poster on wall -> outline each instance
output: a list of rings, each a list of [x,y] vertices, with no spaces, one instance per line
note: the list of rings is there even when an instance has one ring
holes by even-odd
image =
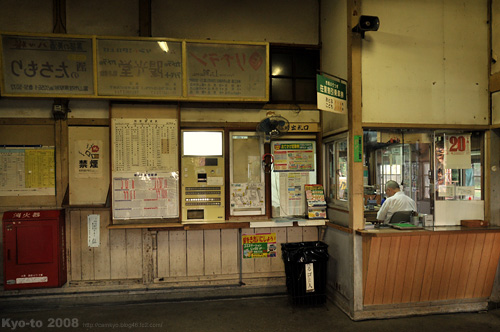
[[[174,218],[179,216],[179,202],[178,198],[179,194],[179,177],[177,172],[159,172],[143,173],[138,172],[134,173],[123,173],[118,177],[113,177],[112,181],[113,199],[113,219],[165,218]]]
[[[112,147],[113,165],[112,185],[113,219],[175,218],[179,218],[179,186],[177,128],[177,119],[112,118]]]
[[[97,39],[97,78],[98,94],[110,96],[133,96],[164,97],[182,97],[182,43],[166,40],[115,40]]]
[[[280,216],[304,216],[306,211],[305,204],[305,190],[304,192],[305,185],[311,181],[309,172],[290,172],[288,173],[279,173],[280,191]]]
[[[242,236],[243,258],[261,258],[276,257],[277,250],[276,239],[276,233],[259,233],[257,234],[243,234]]]
[[[272,144],[272,153],[274,157],[274,172],[293,172],[314,171],[315,162],[314,157],[315,153],[314,148],[314,144],[311,142],[302,142],[299,141],[295,142],[276,142]]]
[[[444,134],[444,167],[447,169],[468,169],[472,168],[471,153],[471,134]]]
[[[188,42],[186,46],[187,97],[194,97],[228,99],[247,99],[268,101],[268,75],[267,44],[254,45],[244,44],[212,43],[198,43]]]
[[[94,95],[93,57],[92,38],[65,38],[10,35],[2,35],[3,78],[2,95]]]
[[[0,196],[19,196],[42,195],[55,195],[55,164],[54,147],[50,146],[36,146],[31,147],[23,146],[5,146],[0,149]]]
[[[77,140],[75,143],[75,149],[77,157],[73,166],[75,171],[74,173],[76,178],[101,178],[103,174],[103,171],[101,163],[102,161],[102,153],[101,149],[103,145],[102,141],[98,140]]]
[[[265,213],[265,203],[264,199],[265,195],[265,184],[261,182],[259,183],[232,183],[230,190],[230,207],[232,215],[259,215]]]

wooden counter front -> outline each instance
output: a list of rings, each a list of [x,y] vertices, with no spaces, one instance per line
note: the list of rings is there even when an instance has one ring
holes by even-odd
[[[457,228],[445,229],[438,231],[421,230],[417,231],[401,231],[389,229],[356,231],[362,236],[363,246],[363,302],[365,306],[373,305],[481,298],[485,299],[490,297],[500,256],[500,229],[464,229],[458,226]]]

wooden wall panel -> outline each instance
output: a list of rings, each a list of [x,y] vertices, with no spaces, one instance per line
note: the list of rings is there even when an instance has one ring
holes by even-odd
[[[500,233],[496,233],[494,238],[493,245],[489,262],[486,276],[483,289],[481,293],[481,297],[490,297],[494,281],[497,268],[497,264],[499,260],[500,256]]]
[[[284,263],[282,257],[282,253],[281,244],[287,242],[287,229],[285,228],[280,227],[278,228],[271,228],[271,232],[276,234],[276,242],[277,250],[276,259],[272,259],[271,262],[271,271],[276,272],[280,271],[284,271]]]
[[[426,259],[427,257],[427,253],[430,241],[430,237],[428,236],[421,237],[417,247],[412,249],[417,252],[417,258],[415,262],[410,298],[410,302],[417,302],[419,299],[425,266]]]
[[[204,260],[205,269],[204,274],[209,276],[214,275],[219,275],[222,273],[221,250],[221,230],[204,230]]]
[[[403,291],[406,272],[407,262],[408,258],[408,254],[410,250],[411,241],[411,237],[401,237],[400,249],[399,250],[398,261],[394,279],[395,279],[392,303],[397,303],[402,301]]]
[[[187,276],[197,276],[204,275],[204,230],[194,230],[186,232],[186,253],[187,263],[186,261],[187,269]],[[181,242],[178,244],[183,245],[183,243]],[[170,244],[175,245],[173,242]],[[173,248],[170,249],[173,250]]]
[[[318,228],[316,227],[302,227],[303,238],[302,241],[318,241]]]
[[[142,252],[142,229],[126,229],[126,260],[127,272],[126,277],[130,279],[133,278],[142,278],[143,257]]]
[[[239,252],[238,240],[239,234],[238,229],[222,229],[221,232],[221,274],[235,274],[239,272],[239,268],[238,264],[239,260]]]
[[[452,269],[457,246],[458,236],[450,235],[448,240],[443,268],[442,278],[441,278],[438,296],[437,300],[443,300],[447,298],[448,294],[448,290],[450,283],[452,273]]]
[[[169,246],[170,244],[170,277],[187,276],[187,268],[186,263],[187,259],[186,238],[186,231],[170,231]]]
[[[380,245],[378,262],[376,272],[375,280],[375,284],[376,284],[374,293],[372,303],[379,304],[383,303],[383,299],[385,288],[385,283],[387,276],[387,268],[390,254],[390,247],[391,237],[384,237],[386,238],[381,238]]]
[[[364,305],[372,305],[458,299],[485,298],[490,296],[500,255],[500,233],[474,232],[465,233],[456,233],[392,237],[373,237],[363,241],[363,246],[369,246],[369,249],[363,248],[364,282]]]
[[[157,237],[157,267],[158,273],[157,277],[163,278],[170,276],[170,255],[169,236],[170,232],[164,231],[159,231]]]
[[[406,263],[406,269],[404,278],[404,282],[402,292],[402,302],[410,302],[411,298],[411,294],[413,287],[413,283],[415,275],[415,269],[417,261],[418,251],[419,247],[420,237],[415,236],[410,238],[410,246]]]
[[[474,294],[479,294],[477,295],[482,296],[483,290],[487,276],[490,258],[492,254],[493,248],[493,243],[495,239],[495,234],[486,234],[485,236],[483,249],[482,252],[481,259],[478,270],[478,274],[476,279],[476,283],[474,289]]]
[[[287,242],[299,242],[303,241],[302,231],[303,233],[302,227],[288,227],[287,230]]]
[[[107,229],[110,222],[110,214],[108,210],[77,210],[68,211],[68,224],[69,280],[75,282],[138,279],[144,283],[157,282],[169,282],[169,277],[177,286],[185,282],[193,283],[218,280],[228,280],[238,278],[240,271],[249,278],[254,280],[284,276],[284,266],[281,256],[281,243],[292,242],[313,241],[318,240],[318,227],[290,227],[235,229],[228,229],[153,231],[145,229]],[[277,256],[269,258],[242,259],[240,235],[262,233],[276,232]],[[87,217],[91,214],[100,214],[100,247],[88,247],[88,226]]]
[[[384,287],[387,291],[383,293],[382,303],[391,303],[394,292],[394,286],[391,287],[390,285],[394,285],[396,281],[396,272],[398,265],[398,259],[400,251],[400,247],[401,239],[400,237],[391,237],[390,247],[389,252],[387,266],[387,276],[385,280]]]
[[[126,253],[126,230],[120,229],[110,231],[110,257],[111,279],[127,279]]]
[[[473,246],[471,263],[469,264],[470,268],[469,273],[465,287],[464,298],[472,298],[474,295],[474,290],[478,274],[479,265],[481,260],[482,250],[484,246],[485,242],[485,234],[476,234],[475,240]]]
[[[430,287],[428,295],[422,295],[421,301],[429,300],[434,301],[438,299],[440,287],[443,276],[443,269],[446,263],[445,258],[447,251],[448,245],[449,235],[440,235],[439,238],[438,247],[436,250],[436,256],[432,275],[430,279]],[[432,250],[428,251],[432,253]]]
[[[81,257],[82,253],[81,240],[80,217],[80,211],[72,211],[69,213],[70,221],[70,258],[70,262],[69,266],[71,270],[70,271],[70,280],[82,280],[82,271],[81,269],[82,265],[82,261]]]

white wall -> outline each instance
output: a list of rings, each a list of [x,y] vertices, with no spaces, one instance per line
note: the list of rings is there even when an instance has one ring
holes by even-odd
[[[37,1],[29,0],[0,0],[0,31],[17,32],[32,32],[49,33],[53,31],[52,20],[52,0],[41,0]]]
[[[500,0],[492,0],[492,57],[495,59],[496,63],[492,63],[491,70],[492,74],[500,72]]]
[[[196,0],[168,1],[152,0],[152,36],[163,36],[175,38],[224,40],[265,41],[279,43],[310,44],[318,44],[318,0],[240,0],[236,1],[220,0],[202,1]]]
[[[488,97],[488,50],[487,0],[466,0],[462,1],[448,0],[431,1],[427,0],[363,0],[361,13],[365,15],[374,15],[380,17],[380,29],[376,32],[368,32],[362,44],[362,82],[363,122],[379,123],[454,124],[489,124]]]
[[[66,5],[67,11],[66,16],[67,24],[66,26],[68,34],[98,35],[123,36],[139,36],[139,0],[87,0],[83,1],[77,0],[66,0]]]
[[[330,1],[326,0],[321,2],[321,15],[320,19],[321,27],[321,43],[322,47],[321,52],[321,70],[325,72],[347,80],[347,61],[348,57],[347,44],[347,0]],[[346,129],[348,126],[347,114],[341,114],[329,112],[322,112],[322,127],[323,135],[327,135],[340,129]]]

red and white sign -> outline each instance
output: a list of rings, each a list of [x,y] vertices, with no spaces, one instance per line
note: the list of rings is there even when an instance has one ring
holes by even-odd
[[[445,142],[444,143],[444,167],[447,169],[469,169],[472,167],[471,158],[471,134],[457,134],[455,135],[444,135]]]

